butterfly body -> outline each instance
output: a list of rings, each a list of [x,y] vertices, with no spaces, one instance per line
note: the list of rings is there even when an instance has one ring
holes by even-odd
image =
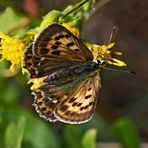
[[[93,55],[85,45],[75,36],[68,30],[64,27],[60,25],[56,24],[52,24],[45,29],[39,34],[34,43],[27,48],[25,54],[25,67],[30,73],[31,78],[40,78],[45,77],[45,78],[41,86],[33,90],[35,97],[34,105],[36,109],[40,116],[52,122],[58,121],[58,120],[66,123],[70,123],[74,124],[87,122],[92,116],[95,109],[96,104],[99,93],[100,87],[100,78],[99,73],[100,69],[98,64],[95,62],[93,62]]]
[[[59,83],[59,85],[63,85],[63,84],[68,82],[67,78],[68,79],[70,80],[68,81],[75,81],[75,79],[78,79],[78,81],[84,80],[85,79],[97,70],[98,70],[98,65],[96,63],[92,62],[87,62],[83,63],[79,62],[73,65],[69,66],[70,67],[65,69],[59,70],[58,70],[50,75],[49,76],[47,82],[48,80],[49,84],[54,85],[54,83],[57,84]]]

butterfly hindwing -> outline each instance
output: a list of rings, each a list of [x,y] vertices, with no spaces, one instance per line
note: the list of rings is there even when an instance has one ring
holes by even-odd
[[[67,96],[66,95],[64,100],[59,103],[55,109],[55,113],[54,111],[55,117],[56,117],[60,120],[66,123],[68,123],[77,124],[86,122],[91,119],[92,115],[93,115],[97,100],[99,92],[100,82],[100,78],[98,72],[96,72],[93,76],[87,79],[83,82],[77,87],[72,90]]]
[[[57,104],[57,102],[52,99],[48,97],[48,94],[40,89],[37,89],[33,91],[34,96],[35,94],[35,99],[33,105],[34,105],[36,110],[42,118],[43,118],[51,122],[54,122],[58,120],[54,115],[53,113],[54,109]]]
[[[34,94],[36,94],[36,98],[34,103],[36,107],[37,112],[39,112],[40,116],[48,120],[53,122],[58,120],[67,123],[77,124],[78,123],[83,123],[87,121],[92,117],[96,104],[99,92],[100,84],[100,80],[99,73],[100,72],[96,71],[87,79],[83,79],[83,81],[77,83],[77,79],[62,85],[63,86],[51,84],[49,81],[49,77],[45,79],[46,83],[46,84],[42,86],[35,90],[34,89]]]
[[[77,60],[75,61],[80,61],[93,60],[93,56],[91,52],[83,43],[81,43],[80,39],[79,39],[70,32],[69,30],[62,26],[57,24],[54,24],[50,25],[39,34],[36,39],[33,46],[33,52],[35,56],[53,59],[57,58],[61,60],[61,61],[65,60],[72,61]]]
[[[55,116],[54,113],[55,108],[59,103],[59,102],[63,100],[65,95],[67,95],[67,91],[65,91],[56,85],[49,84],[48,81],[49,83],[49,78],[47,77],[45,77],[44,84],[33,90],[33,94],[35,95],[35,100],[33,105],[34,105],[36,110],[42,118],[43,118],[51,122],[54,122],[58,120]]]

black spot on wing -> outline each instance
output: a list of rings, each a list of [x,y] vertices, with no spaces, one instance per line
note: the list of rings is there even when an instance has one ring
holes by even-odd
[[[69,34],[66,34],[65,37],[68,38],[72,35]]]
[[[75,45],[74,44],[74,42],[71,42],[66,45],[68,47]]]
[[[84,99],[88,99],[93,95],[88,95],[84,97],[86,98]]]
[[[81,107],[80,110],[81,111],[85,108],[83,107]]]
[[[57,36],[53,39],[58,40],[61,38],[58,36]]]
[[[71,113],[68,109],[65,113],[65,115],[69,115]]]
[[[32,63],[31,62],[27,62],[26,64],[28,67],[32,66]]]
[[[69,103],[73,103],[76,99],[77,98],[72,97],[69,101]]]
[[[90,88],[87,90],[90,91],[92,89]]]
[[[59,37],[60,38],[64,38],[64,35],[60,34]]]
[[[60,55],[61,51],[52,51],[51,54],[56,55]]]
[[[72,106],[74,107],[75,106],[79,103],[75,102],[74,102]]]
[[[40,106],[44,103],[41,101],[37,104]]]
[[[83,103],[78,103],[77,105],[79,108],[82,104]]]
[[[56,41],[58,42],[55,42],[56,45],[61,45],[63,43]]]
[[[78,49],[74,49],[74,51],[81,51]]]
[[[59,47],[56,45],[52,45],[51,48],[53,49],[57,49]]]
[[[90,102],[89,105],[90,106],[94,104],[94,102]]]
[[[59,39],[64,38],[64,35],[61,34],[57,36],[53,39],[57,40],[61,40]]]
[[[87,105],[83,108],[86,109],[90,106],[88,105]]]
[[[46,107],[42,107],[41,109],[42,111],[46,111],[47,108]]]

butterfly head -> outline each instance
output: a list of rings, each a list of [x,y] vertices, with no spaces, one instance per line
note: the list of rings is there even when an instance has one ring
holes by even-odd
[[[120,52],[111,50],[111,49],[115,44],[116,43],[111,43],[107,45],[93,45],[92,52],[94,57],[93,61],[97,64],[100,66],[98,67],[106,67],[106,65],[112,65],[120,67],[127,66],[127,64],[125,62],[118,59],[112,56],[116,55],[114,56],[120,56],[123,54]]]
[[[106,57],[107,49],[106,47],[106,50],[105,50],[102,52],[101,53],[97,52],[95,56],[93,61],[99,65],[100,66],[104,66],[106,63]]]
[[[105,60],[97,60],[97,64],[102,66],[103,65],[105,64]]]

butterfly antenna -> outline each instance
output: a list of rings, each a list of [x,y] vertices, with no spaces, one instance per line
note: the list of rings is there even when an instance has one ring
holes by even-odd
[[[118,27],[114,26],[111,32],[107,45],[108,45],[112,42],[114,41],[112,41],[116,33],[117,29],[117,28]],[[108,50],[108,48],[107,48],[103,56],[105,57],[106,53]]]
[[[117,27],[115,26],[114,26],[111,32],[108,43],[109,44],[112,42],[115,35],[117,31]]]
[[[126,73],[136,74],[136,72],[128,70],[113,69],[108,67],[106,67],[99,65],[100,68],[113,71],[117,72],[121,72]]]
[[[77,4],[75,8],[74,8],[63,16],[62,19],[69,15],[70,14],[77,10],[82,6],[90,0],[85,0],[81,1],[79,4],[78,2],[78,6]]]

